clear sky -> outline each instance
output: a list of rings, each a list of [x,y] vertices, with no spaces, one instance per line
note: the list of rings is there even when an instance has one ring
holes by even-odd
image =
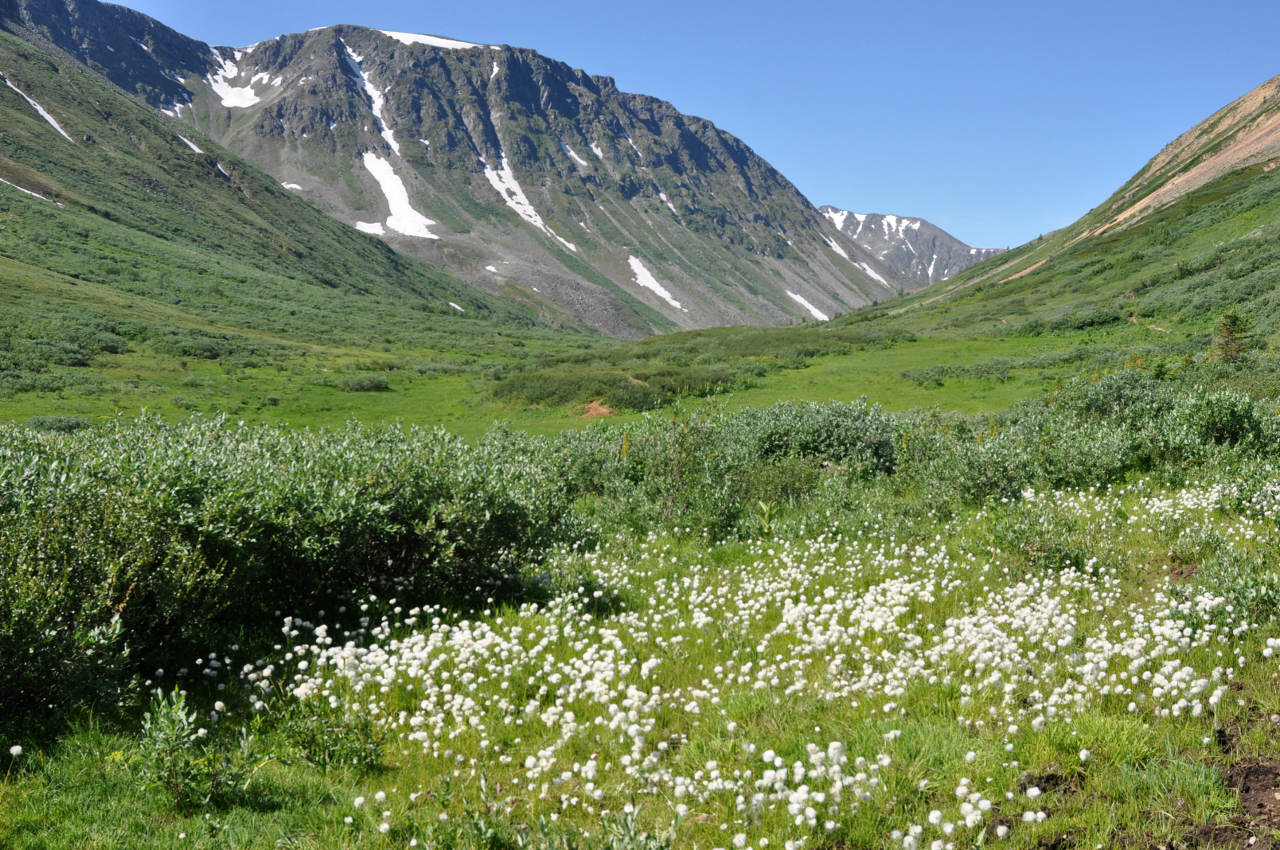
[[[815,204],[927,218],[973,246],[1008,248],[1072,221],[1103,200],[1172,139],[1240,95],[1280,72],[1280,2],[1096,2],[810,2],[679,0],[534,2],[515,0],[427,3],[404,0],[217,0],[125,0],[130,5],[193,37],[215,44],[242,46],[287,32],[343,23],[528,47],[591,73],[612,76],[623,90],[655,95],[740,137],[782,172]]]

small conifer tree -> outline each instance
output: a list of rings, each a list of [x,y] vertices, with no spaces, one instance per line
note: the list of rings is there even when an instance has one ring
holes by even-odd
[[[1220,360],[1226,363],[1232,363],[1238,361],[1246,349],[1251,346],[1253,325],[1251,318],[1238,312],[1233,308],[1221,316],[1216,326],[1215,350]]]

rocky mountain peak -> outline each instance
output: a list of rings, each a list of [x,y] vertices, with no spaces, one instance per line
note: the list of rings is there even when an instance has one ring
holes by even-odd
[[[821,212],[835,228],[856,244],[871,253],[897,277],[909,279],[919,287],[945,280],[974,265],[1001,252],[997,249],[978,249],[967,245],[926,220],[889,214],[861,214],[831,206],[822,206]]]

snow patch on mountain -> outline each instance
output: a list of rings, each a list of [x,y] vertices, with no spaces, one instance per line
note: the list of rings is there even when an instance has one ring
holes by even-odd
[[[49,113],[36,101],[25,93],[15,85],[1,72],[0,77],[8,87],[18,94],[48,123],[60,134],[68,141],[75,142],[63,129],[53,116]]]
[[[652,274],[643,264],[640,259],[633,255],[627,260],[635,278],[635,282],[639,285],[654,292],[671,306],[684,312],[688,312]]]
[[[391,213],[386,222],[386,227],[393,231],[408,236],[427,239],[439,239],[438,235],[432,233],[429,228],[437,222],[424,216],[412,207],[404,183],[396,174],[389,161],[368,151],[363,154],[363,162],[366,168],[378,183],[387,202]]]
[[[886,239],[893,239],[895,233],[898,240],[906,240],[906,229],[920,230],[921,220],[903,218],[890,214],[883,216],[882,223]]]
[[[678,214],[678,212],[665,193],[660,191],[658,194],[660,200],[662,200],[666,205],[674,214]]]
[[[303,187],[299,184],[287,182],[282,182],[281,185],[284,188],[295,191],[302,191]]]
[[[845,222],[850,213],[848,211],[836,209],[827,209],[822,212],[832,223],[837,229],[843,231]]]
[[[589,164],[571,148],[565,143],[561,141],[561,146],[565,152],[574,162],[583,167],[588,167]]]
[[[594,155],[603,162],[604,159],[604,155],[602,150],[596,143],[592,142],[589,146]]]
[[[398,143],[384,121],[382,110],[386,100],[380,89],[371,84],[362,69],[363,57],[351,50],[344,40],[339,39],[344,49],[346,62],[370,102],[375,123],[380,133],[391,149],[399,156],[400,148]]]
[[[382,34],[408,45],[421,44],[447,49],[469,49],[487,46],[485,45],[429,35],[417,34],[380,30]]]
[[[571,251],[577,252],[577,247],[557,234],[546,224],[528,199],[515,177],[506,157],[502,154],[499,169],[495,170],[481,157],[481,161],[486,178],[503,199],[505,203],[523,219],[556,240]]]
[[[856,262],[855,265],[870,277],[875,280],[889,287],[889,282],[866,263]]]
[[[369,234],[380,236],[385,235],[385,230],[382,224],[378,222],[367,222],[357,221],[354,226],[357,230]]]
[[[189,147],[193,151],[199,154],[204,154],[205,152],[194,143],[181,134],[177,134],[177,137]]]
[[[845,250],[837,243],[835,241],[824,235],[822,238],[831,249],[840,256],[847,260],[850,259]]]
[[[215,94],[219,97],[222,105],[231,108],[247,108],[257,104],[261,100],[254,91],[252,85],[236,87],[230,83],[241,74],[235,60],[225,58],[215,52],[214,56],[220,64],[216,72],[207,76],[206,81]],[[236,60],[244,53],[241,51],[236,51]]]
[[[25,194],[46,201],[51,201],[51,199],[32,191],[0,178],[0,183],[11,187]]]
[[[820,321],[828,321],[830,317],[818,309],[810,302],[802,296],[789,290],[785,290],[788,296],[808,311],[812,317]]]

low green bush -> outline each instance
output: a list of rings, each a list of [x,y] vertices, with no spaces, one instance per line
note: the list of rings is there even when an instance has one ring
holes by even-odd
[[[246,792],[255,772],[254,739],[243,727],[234,746],[198,724],[196,713],[187,707],[185,695],[175,688],[170,694],[156,692],[143,719],[141,736],[142,776],[147,785],[161,792],[176,809],[184,811],[228,804]]]
[[[384,392],[390,389],[387,376],[378,374],[361,374],[344,376],[337,380],[337,385],[340,389],[350,392]]]
[[[371,591],[424,600],[519,594],[522,568],[562,541],[582,538],[565,487],[529,463],[528,439],[513,436],[472,447],[440,430],[349,427],[322,432],[238,425],[199,419],[175,426],[144,418],[65,434],[0,425],[0,717],[37,716],[55,718],[60,710],[102,697],[127,679],[127,670],[167,667],[190,650],[259,636],[282,607],[296,612]],[[127,657],[121,670],[105,669]]]

